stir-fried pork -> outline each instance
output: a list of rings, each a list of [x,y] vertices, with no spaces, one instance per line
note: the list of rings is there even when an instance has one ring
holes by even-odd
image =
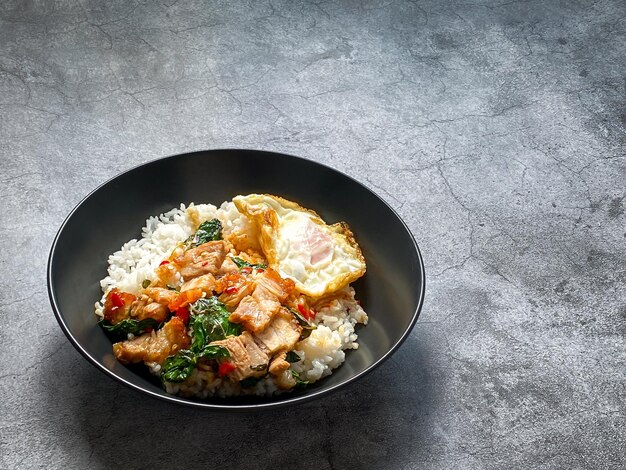
[[[178,271],[177,266],[170,262],[165,262],[156,268],[155,272],[157,279],[152,283],[161,287],[172,286],[178,286],[180,279],[180,275]]]
[[[287,351],[293,349],[300,336],[302,329],[291,313],[285,308],[281,307],[279,311],[266,329],[259,333],[255,333],[256,338],[259,343],[264,346],[268,353],[272,355],[279,351]]]
[[[251,276],[246,276],[239,273],[232,273],[224,276],[218,281],[216,291],[221,293],[219,300],[232,310],[240,303],[243,298],[253,293],[255,287],[255,283]]]
[[[220,268],[217,273],[217,275],[221,276],[226,275],[232,273],[237,273],[239,270],[238,266],[236,265],[230,257],[226,257]]]
[[[284,351],[279,354],[273,358],[269,366],[268,371],[273,375],[278,375],[290,368],[290,363],[286,359],[286,352]]]
[[[190,339],[186,332],[185,326],[182,320],[177,317],[173,317],[162,328],[155,333],[146,333],[133,339],[115,343],[113,346],[113,351],[115,356],[120,362],[125,363],[152,362],[161,363],[169,356],[174,354],[178,351],[189,347],[190,343]]]
[[[144,294],[146,295],[156,302],[166,305],[177,297],[177,292],[169,289],[157,287],[149,287],[144,290]]]
[[[267,354],[255,343],[254,339],[249,332],[244,332],[239,336],[232,336],[222,340],[212,342],[211,345],[217,345],[225,347],[229,350],[230,356],[225,361],[229,362],[235,366],[235,369],[228,375],[232,378],[239,381],[252,376],[260,377],[265,375],[269,361]]]
[[[163,321],[167,318],[169,312],[166,305],[156,302],[146,295],[141,295],[137,300],[133,302],[130,313],[130,318],[141,321],[147,318],[151,318],[159,323]]]
[[[272,269],[267,269],[256,276],[255,280],[259,293],[255,293],[257,297],[263,296],[263,297],[268,298],[266,291],[272,294],[277,301],[284,302],[287,298],[295,289],[295,283],[290,279],[282,279],[278,272],[277,272]]]
[[[227,243],[222,240],[208,242],[186,251],[180,256],[174,258],[173,262],[178,268],[180,273],[185,280],[187,280],[209,273],[216,274],[225,259],[228,249]]]
[[[181,288],[181,293],[193,289],[200,289],[209,296],[213,294],[211,293],[216,289],[217,283],[215,278],[212,273],[208,273],[190,280],[184,283]]]
[[[128,293],[119,291],[118,289],[114,288],[108,294],[105,300],[103,312],[104,319],[110,323],[115,324],[129,317],[131,306],[136,299],[135,295]]]
[[[234,312],[230,315],[229,320],[234,323],[242,323],[246,329],[255,333],[264,330],[270,322],[273,316],[277,313],[281,305],[277,302],[269,299],[265,299],[260,301],[251,296],[246,296],[239,304]]]

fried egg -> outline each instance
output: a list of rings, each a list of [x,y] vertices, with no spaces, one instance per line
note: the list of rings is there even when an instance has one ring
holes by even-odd
[[[362,276],[367,269],[361,250],[347,224],[341,222],[329,226],[313,211],[306,209],[291,201],[272,195],[251,194],[246,196],[238,196],[232,199],[238,210],[254,222],[259,232],[259,242],[271,268],[279,272],[281,276],[292,279],[298,291],[315,298],[335,292]]]

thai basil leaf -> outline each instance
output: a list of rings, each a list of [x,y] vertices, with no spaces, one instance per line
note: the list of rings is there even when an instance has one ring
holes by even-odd
[[[246,261],[239,257],[231,257],[232,261],[236,264],[239,269],[241,269],[245,267],[249,267],[255,269],[266,269],[268,265],[260,263],[258,264],[253,264]]]
[[[308,320],[305,319],[299,312],[292,308],[288,308],[288,309],[294,316],[300,325],[304,328],[315,329],[315,325],[311,325]]]
[[[301,337],[300,335],[299,341],[305,339],[309,336],[312,331],[316,329],[316,326],[308,322],[299,312],[291,308],[287,308],[294,316],[302,328]]]
[[[309,381],[307,380],[302,379],[299,373],[294,370],[291,370],[292,377],[295,379],[296,383],[295,387],[297,388],[301,388],[309,384]]]
[[[299,341],[301,341],[309,337],[311,333],[314,329],[317,329],[314,327],[310,328],[303,328],[301,332],[301,334],[298,340]]]
[[[217,296],[210,296],[212,297],[198,299],[198,300],[190,305],[191,313],[198,314],[225,315],[229,313],[224,304],[218,300]]]
[[[204,326],[205,320],[204,315],[191,315],[189,319],[189,326],[193,332],[193,340],[190,349],[195,352],[199,352],[207,344],[206,339],[206,330]]]
[[[197,355],[197,359],[208,359],[206,360],[228,357],[230,357],[230,353],[228,349],[224,347],[215,345],[206,345]]]
[[[220,346],[206,346],[198,352],[190,350],[181,350],[175,355],[168,357],[163,363],[161,371],[161,377],[163,381],[178,383],[185,381],[190,377],[197,364],[198,360],[203,359],[215,359],[223,357],[229,357],[230,354],[227,348]]]
[[[187,248],[195,247],[210,241],[222,240],[222,223],[217,219],[215,218],[201,223],[194,235],[193,235],[186,240]]]
[[[124,336],[130,333],[136,335],[150,328],[154,329],[158,326],[158,322],[152,318],[147,318],[143,320],[125,319],[113,325],[105,320],[102,320],[98,323],[107,333],[118,336]]]
[[[165,359],[161,371],[161,378],[163,381],[179,383],[184,381],[190,377],[196,365],[197,360],[193,352],[186,350],[181,350],[176,354]]]
[[[289,351],[286,355],[285,359],[287,362],[294,363],[301,361],[301,357],[296,353],[293,351]]]
[[[204,345],[214,341],[224,339],[229,336],[238,336],[241,332],[241,326],[229,321],[230,312],[226,308],[215,296],[208,298],[202,298],[190,305],[190,312],[193,314],[190,319],[194,317],[194,346],[199,347],[201,343],[195,341],[195,335],[196,327],[204,336]]]

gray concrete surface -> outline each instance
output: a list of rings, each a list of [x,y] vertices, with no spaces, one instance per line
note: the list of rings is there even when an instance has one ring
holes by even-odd
[[[202,2],[198,1],[4,1],[0,3],[1,289],[0,468],[216,468],[374,468],[625,468],[626,358],[626,155],[626,5],[622,0],[576,1],[525,0],[439,1]],[[45,268],[50,244],[62,220],[80,199],[103,181],[137,164],[178,152],[219,147],[261,148],[297,154],[330,165],[362,181],[389,202],[408,223],[423,251],[428,278],[426,303],[415,331],[390,362],[362,381],[326,399],[276,413],[211,415],[146,399],[99,373],[71,347],[54,320],[46,292]]]

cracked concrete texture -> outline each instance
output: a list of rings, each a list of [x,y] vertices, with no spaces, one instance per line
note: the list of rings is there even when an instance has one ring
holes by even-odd
[[[234,468],[285,467],[332,468],[623,468],[626,464],[626,340],[626,132],[626,3],[619,1],[434,1],[208,2],[182,0],[167,2],[105,1],[25,2],[8,0],[0,3],[0,133],[2,220],[1,288],[0,461],[1,468],[149,468],[184,465],[201,468],[225,460]],[[123,170],[158,157],[190,150],[225,147],[261,148],[301,155],[337,168],[360,180],[390,203],[406,221],[422,248],[427,270],[427,295],[421,318],[410,338],[388,363],[355,385],[320,401],[278,412],[249,415],[206,414],[149,400],[113,382],[83,360],[64,337],[49,308],[45,284],[45,266],[51,241],[66,214],[94,187]]]

